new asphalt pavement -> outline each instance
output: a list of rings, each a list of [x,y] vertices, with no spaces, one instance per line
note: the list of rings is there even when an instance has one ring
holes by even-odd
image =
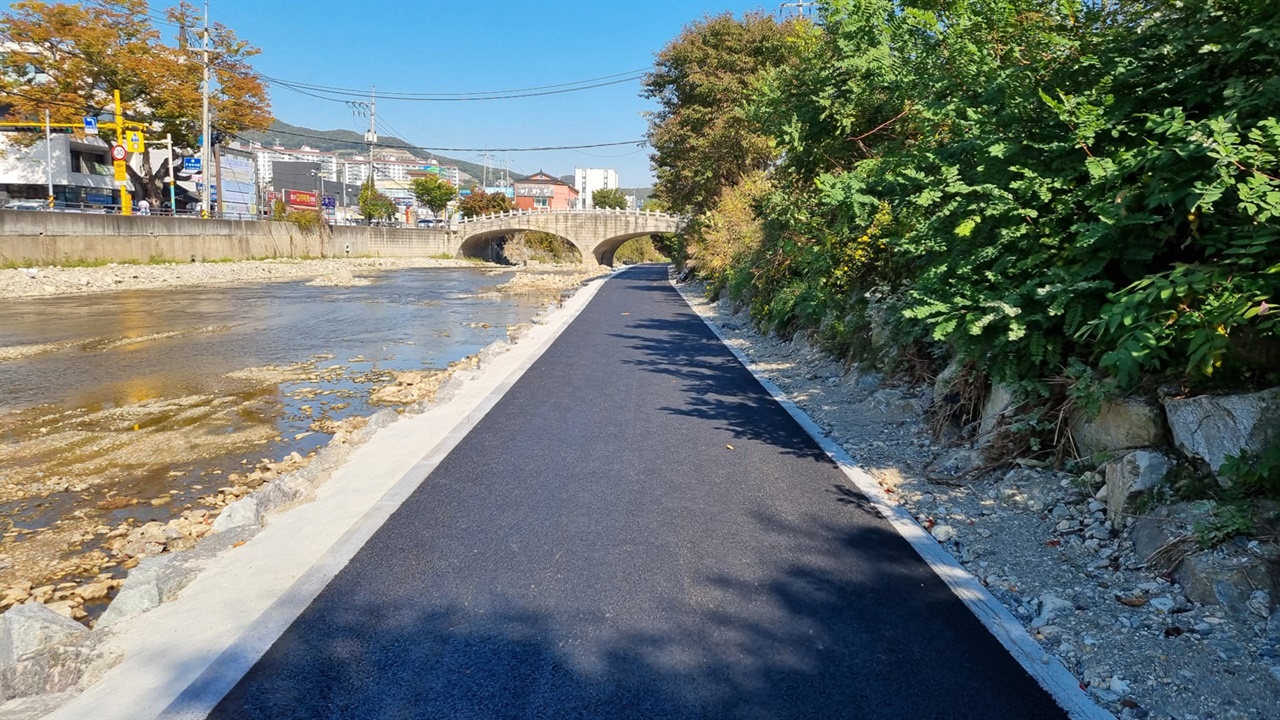
[[[1058,718],[1066,716],[722,344],[668,284],[666,267],[642,266],[611,278],[581,314],[383,526],[220,703],[210,717],[229,720],[260,718]]]

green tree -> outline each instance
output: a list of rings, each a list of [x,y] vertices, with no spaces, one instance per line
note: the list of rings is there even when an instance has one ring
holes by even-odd
[[[753,85],[762,73],[793,61],[803,38],[813,33],[807,21],[793,20],[780,23],[764,13],[748,13],[740,20],[727,13],[692,24],[658,54],[654,70],[645,77],[642,96],[657,101],[658,109],[650,115],[648,133],[657,179],[653,192],[674,212],[694,215],[713,207],[724,188],[735,186],[745,175],[768,168],[778,157],[774,139],[756,128],[747,116],[747,105],[754,96]]]
[[[429,174],[423,177],[414,178],[410,183],[410,191],[418,202],[428,208],[437,216],[441,216],[449,204],[458,195],[455,187],[433,174]]]
[[[375,220],[391,220],[396,214],[397,207],[390,198],[377,190],[371,178],[362,187],[358,199],[358,206],[361,214],[367,222]]]
[[[462,216],[467,218],[510,211],[514,207],[510,198],[501,193],[487,193],[473,185],[468,196],[462,198],[458,204],[458,209]]]
[[[622,190],[618,188],[600,188],[592,192],[592,206],[599,209],[625,209],[627,206],[627,199]]]

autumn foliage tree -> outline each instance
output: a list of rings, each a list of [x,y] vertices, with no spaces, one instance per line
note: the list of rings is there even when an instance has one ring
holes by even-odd
[[[410,182],[410,191],[418,202],[428,208],[437,216],[441,215],[453,199],[458,195],[454,186],[434,175],[427,175],[423,177],[414,178]]]
[[[180,27],[170,45],[151,23],[147,0],[103,0],[90,4],[18,0],[0,15],[0,36],[7,44],[0,56],[0,108],[9,119],[42,120],[46,109],[54,123],[79,123],[85,115],[110,115],[113,91],[119,90],[126,120],[143,123],[149,136],[171,135],[177,147],[195,147],[201,131],[201,85],[203,69],[195,6],[185,1],[165,12],[169,22]],[[210,103],[214,136],[228,137],[246,130],[263,130],[272,123],[266,87],[247,62],[260,51],[238,38],[232,29],[217,23],[210,26],[211,88]],[[161,200],[161,177],[167,176],[167,168],[152,169],[144,153],[141,174],[130,168],[137,193],[155,202]]]
[[[513,208],[513,203],[506,195],[499,193],[487,193],[476,187],[472,187],[469,195],[458,202],[458,210],[465,217],[475,217],[509,211]]]

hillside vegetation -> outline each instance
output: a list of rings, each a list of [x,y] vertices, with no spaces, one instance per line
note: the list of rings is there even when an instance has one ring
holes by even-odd
[[[1049,410],[1164,383],[1184,389],[1238,388],[1280,383],[1280,314],[1273,309],[1280,286],[1280,18],[1269,0],[1132,0],[1046,3],[1039,0],[831,0],[820,4],[816,20],[779,23],[765,15],[719,16],[689,27],[662,51],[644,90],[660,104],[649,131],[658,177],[654,195],[671,209],[696,218],[668,250],[718,292],[747,305],[759,326],[785,335],[809,331],[844,358],[930,376],[950,362],[977,381],[1003,383],[1034,408],[1026,426],[1051,435]]]

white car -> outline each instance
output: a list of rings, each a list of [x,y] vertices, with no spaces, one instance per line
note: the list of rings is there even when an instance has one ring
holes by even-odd
[[[4,209],[17,210],[41,210],[45,208],[45,204],[39,201],[23,200],[14,200],[3,205]]]

